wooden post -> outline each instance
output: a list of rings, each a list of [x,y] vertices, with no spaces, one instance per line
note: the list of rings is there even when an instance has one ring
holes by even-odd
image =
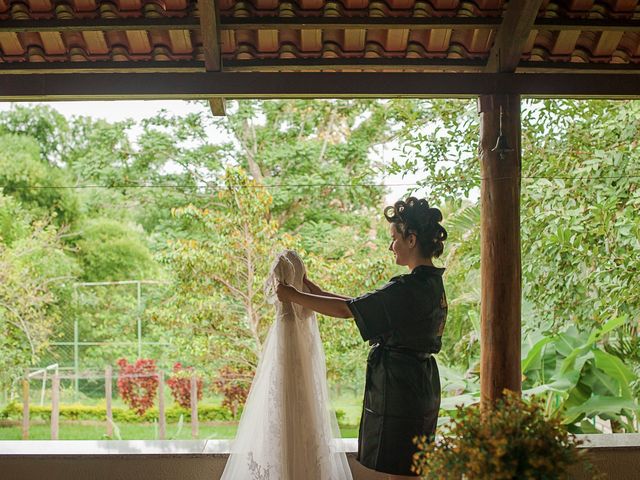
[[[165,412],[164,389],[164,372],[160,370],[159,374],[158,395],[158,416],[159,414],[158,423],[158,435],[160,440],[164,440],[166,436],[166,417]]]
[[[22,427],[22,439],[26,441],[29,437],[29,383],[28,370],[26,370],[22,382],[22,390],[23,404]]]
[[[518,95],[487,95],[479,97],[480,129],[481,199],[481,362],[480,370],[482,401],[493,401],[502,396],[504,388],[521,393],[521,277],[520,210],[521,155],[520,134],[520,99]],[[500,115],[502,109],[502,118],[503,150],[495,149],[500,131]]]
[[[60,380],[58,372],[56,371],[52,378],[51,405],[51,415],[50,424],[51,436],[51,440],[58,440],[59,428],[59,416],[60,384]]]
[[[106,411],[106,433],[109,438],[113,438],[113,425],[112,402],[112,367],[109,365],[105,367],[105,389]]]
[[[191,411],[191,422],[192,438],[198,438],[198,410],[197,387],[197,376],[194,372],[191,377],[190,399]]]

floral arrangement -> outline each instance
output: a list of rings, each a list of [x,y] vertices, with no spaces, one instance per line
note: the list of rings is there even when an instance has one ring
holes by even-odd
[[[443,436],[433,441],[425,437],[414,438],[418,451],[414,455],[412,471],[424,478],[435,479],[511,480],[516,479],[561,480],[569,478],[569,468],[581,461],[586,470],[591,471],[594,478],[600,478],[590,462],[584,457],[585,451],[577,448],[582,442],[569,433],[560,418],[545,418],[543,403],[535,398],[528,402],[515,393],[505,390],[503,398],[484,408],[477,404],[468,407],[458,406],[456,414],[449,425],[444,428]]]

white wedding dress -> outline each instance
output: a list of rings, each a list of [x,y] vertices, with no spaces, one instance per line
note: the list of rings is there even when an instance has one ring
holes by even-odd
[[[302,291],[305,268],[297,253],[289,250],[279,254],[273,265],[265,287],[269,301],[275,304],[276,319],[269,331],[259,363],[240,422],[236,438],[231,444],[231,452],[221,480],[351,480],[352,476],[342,444],[334,412],[330,408],[326,377],[325,357],[314,313],[295,304],[278,302],[274,289],[279,280]]]

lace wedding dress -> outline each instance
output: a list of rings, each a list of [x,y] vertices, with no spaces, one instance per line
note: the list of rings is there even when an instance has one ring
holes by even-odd
[[[326,378],[325,357],[314,313],[295,304],[278,302],[274,289],[279,280],[302,291],[305,269],[301,259],[295,251],[285,251],[276,258],[266,284],[267,297],[276,307],[276,319],[270,329],[240,422],[236,438],[231,445],[231,452],[221,480],[352,480],[351,472],[341,442],[335,415],[330,408]]]

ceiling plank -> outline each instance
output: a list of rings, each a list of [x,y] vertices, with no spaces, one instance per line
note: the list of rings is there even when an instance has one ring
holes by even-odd
[[[585,98],[640,99],[640,74],[504,73],[426,73],[278,72],[261,73],[239,72],[202,72],[198,73],[167,73],[163,75],[143,73],[30,74],[0,75],[0,101],[13,101],[148,99],[208,99],[212,97],[243,98],[458,98],[490,94],[516,94],[539,98]]]
[[[543,0],[510,0],[504,14],[502,23],[499,28],[489,55],[486,68],[486,72],[514,72],[520,60],[523,51]]]
[[[222,60],[220,44],[220,32],[218,26],[218,16],[216,0],[198,0],[198,8],[205,61],[205,67],[208,72],[220,72],[222,68]],[[209,103],[213,116],[225,116],[224,98],[210,98]]]

